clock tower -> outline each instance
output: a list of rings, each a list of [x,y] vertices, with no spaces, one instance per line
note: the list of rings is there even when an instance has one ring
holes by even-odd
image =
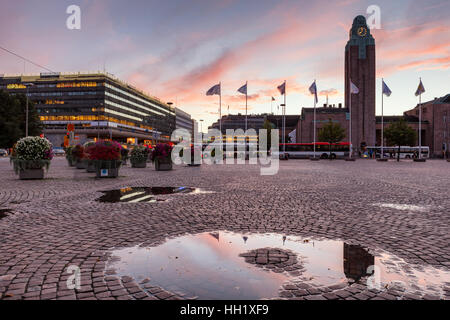
[[[348,109],[351,104],[352,126],[352,139],[353,149],[355,152],[360,151],[365,146],[374,146],[376,142],[375,92],[376,87],[376,64],[375,41],[368,27],[364,16],[358,16],[354,19],[345,51],[345,102]],[[356,94],[350,94],[350,81],[358,87],[360,93]]]

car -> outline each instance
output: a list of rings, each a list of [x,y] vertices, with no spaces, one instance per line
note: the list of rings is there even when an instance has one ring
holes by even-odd
[[[54,155],[57,156],[65,156],[65,152],[63,148],[54,148],[53,151]]]
[[[7,150],[4,149],[0,149],[0,157],[4,157],[8,156],[8,154]]]

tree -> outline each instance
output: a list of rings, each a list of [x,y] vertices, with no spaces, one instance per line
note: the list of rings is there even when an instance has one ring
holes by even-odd
[[[328,142],[329,144],[330,159],[332,159],[331,154],[331,145],[335,143],[337,143],[343,140],[346,135],[345,130],[345,129],[341,127],[339,123],[333,123],[331,119],[332,118],[330,118],[328,123],[323,126],[319,131],[319,132],[318,136],[320,141],[324,142]]]
[[[394,122],[389,127],[384,130],[384,135],[386,138],[388,145],[394,146],[398,146],[397,161],[400,161],[400,146],[413,146],[417,139],[417,135],[414,129],[413,129],[407,124],[405,120],[401,119],[401,120]]]
[[[0,90],[0,129],[0,148],[10,148],[21,138],[25,137],[26,115],[26,96],[22,94],[13,95],[6,92],[7,91]],[[42,134],[43,125],[36,110],[32,101],[29,101],[28,110],[29,108],[29,136],[36,136]]]

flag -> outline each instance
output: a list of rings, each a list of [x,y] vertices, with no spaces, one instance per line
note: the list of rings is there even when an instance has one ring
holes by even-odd
[[[247,84],[245,84],[245,85],[238,89],[238,92],[243,94],[247,94]]]
[[[216,95],[220,95],[221,93],[221,84],[218,84],[214,86],[207,91],[206,95],[209,96]]]
[[[383,79],[382,84],[382,93],[389,97],[392,93],[391,91],[384,81]]]
[[[315,95],[315,103],[319,102],[318,101],[317,94],[317,90],[316,81],[314,81],[314,82],[310,87],[309,89],[310,93]]]
[[[272,95],[272,101],[275,101],[275,99]]]
[[[284,95],[286,91],[286,82],[283,83],[283,84],[277,87],[277,88],[282,96],[283,95]]]
[[[351,81],[350,82],[350,90],[351,94],[358,94],[359,92],[359,90],[357,86]]]
[[[415,94],[417,96],[418,96],[425,92],[425,89],[421,80],[420,81],[420,82],[417,90]]]

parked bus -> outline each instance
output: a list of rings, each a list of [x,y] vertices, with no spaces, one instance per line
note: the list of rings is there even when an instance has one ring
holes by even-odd
[[[332,144],[324,142],[317,142],[315,145],[316,157],[323,159],[332,158],[330,159],[343,158],[348,157],[350,152],[350,143],[345,142],[337,143]],[[279,144],[279,151],[280,157],[283,157],[283,153],[285,158],[306,159],[310,158],[314,156],[314,143],[287,143],[285,144]]]
[[[411,159],[418,158],[419,154],[419,147],[401,146],[400,149],[400,159]],[[399,148],[398,146],[394,147],[384,147],[383,150],[384,154],[384,158],[397,158],[397,155]],[[381,158],[381,147],[367,147],[367,154],[369,157],[375,155],[376,158]],[[422,158],[426,159],[429,158],[430,150],[428,146],[422,146],[421,148],[422,154]]]

